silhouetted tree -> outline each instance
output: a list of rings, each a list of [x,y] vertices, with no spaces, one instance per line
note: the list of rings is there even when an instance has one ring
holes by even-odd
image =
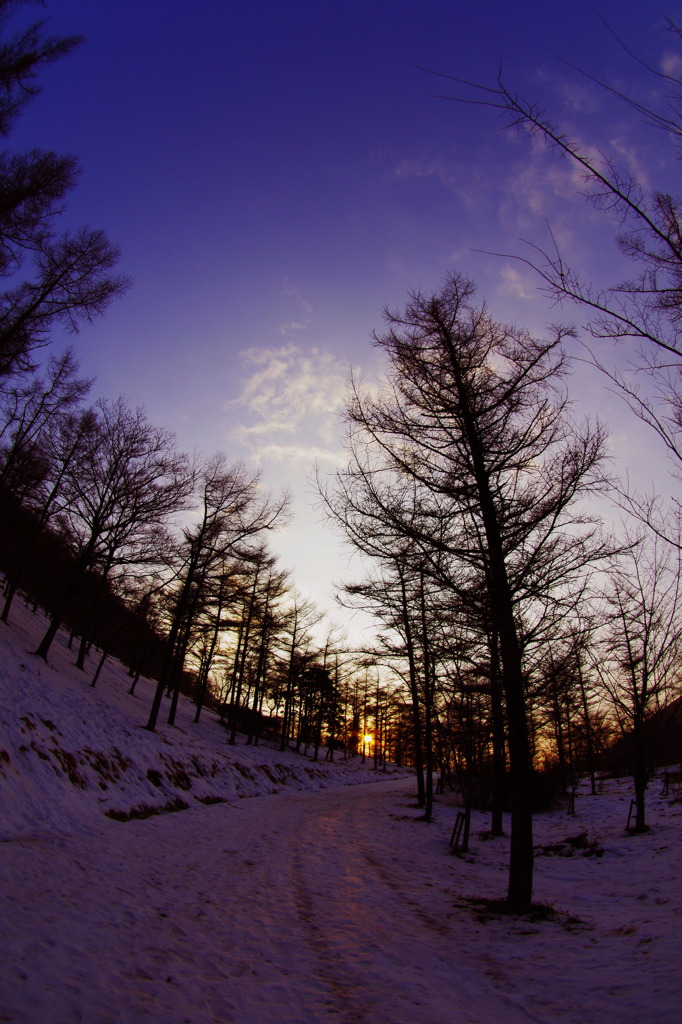
[[[194,622],[207,592],[208,583],[222,565],[227,555],[238,556],[246,553],[250,545],[257,545],[262,535],[280,523],[286,511],[287,497],[276,500],[261,488],[259,474],[249,474],[241,464],[229,466],[224,455],[220,452],[205,461],[196,474],[197,484],[195,498],[197,515],[195,521],[183,527],[181,540],[174,555],[171,571],[166,650],[147,725],[151,731],[155,728],[165,687],[173,692],[168,723],[173,724],[178,700],[180,680]]]
[[[531,766],[520,616],[530,617],[584,574],[586,563],[596,556],[593,522],[578,509],[578,499],[603,487],[604,432],[598,427],[574,424],[567,415],[567,397],[561,383],[566,369],[561,332],[543,342],[524,331],[498,324],[472,304],[473,285],[459,276],[451,276],[437,295],[413,294],[404,312],[386,312],[389,331],[376,339],[390,359],[390,377],[384,392],[376,397],[353,390],[347,408],[351,424],[349,468],[339,476],[339,487],[348,495],[359,480],[362,496],[369,488],[383,511],[378,521],[371,506],[363,530],[410,538],[419,548],[423,562],[435,575],[446,574],[439,564],[446,559],[448,584],[462,601],[478,602],[483,581],[489,618],[499,646],[508,735],[512,824],[508,903],[513,909],[527,909],[531,903],[533,870]],[[363,528],[362,498],[356,503],[358,530]],[[414,488],[417,500],[405,505],[408,488]]]
[[[295,701],[303,673],[317,652],[313,645],[313,630],[323,616],[313,602],[293,593],[290,606],[282,611],[282,647],[281,668],[283,699],[280,750],[285,750],[294,731]]]
[[[46,456],[43,443],[45,436],[56,431],[61,417],[73,411],[86,398],[93,380],[78,377],[78,364],[71,350],[67,349],[61,356],[50,358],[45,372],[17,376],[0,394],[0,485],[22,501],[30,500],[31,485],[41,479],[46,470]]]
[[[142,410],[131,410],[121,398],[114,402],[100,401],[95,408],[95,420],[86,446],[81,448],[66,469],[58,519],[61,535],[73,550],[75,557],[71,578],[65,582],[61,598],[36,653],[45,659],[65,614],[86,572],[95,568],[104,581],[116,565],[145,561],[155,533],[168,516],[179,510],[187,496],[189,480],[186,459],[177,452],[173,435],[148,423]]]
[[[0,276],[11,279],[12,284],[0,297],[0,378],[30,368],[34,352],[49,342],[52,330],[57,326],[74,333],[81,323],[102,314],[112,299],[126,289],[128,280],[114,271],[119,259],[119,249],[110,243],[102,231],[83,228],[58,234],[55,225],[66,197],[75,185],[79,171],[75,158],[35,149],[21,154],[0,153]],[[0,138],[7,138],[24,106],[38,93],[37,77],[44,67],[70,53],[81,40],[77,37],[53,37],[46,35],[42,21],[8,37],[8,20],[23,0],[0,0],[0,29],[4,37],[0,45]],[[17,283],[20,274],[30,267],[33,275]]]
[[[646,831],[645,793],[658,739],[655,730],[648,728],[649,719],[682,694],[682,576],[678,544],[673,548],[657,538],[651,539],[641,538],[639,545],[622,554],[610,567],[606,601],[607,623],[594,665],[604,694],[612,708],[620,731],[626,742],[634,786],[636,806],[635,832]]]
[[[68,486],[68,476],[76,459],[84,457],[91,447],[97,445],[96,430],[97,420],[93,409],[78,413],[60,413],[51,417],[47,429],[41,433],[39,445],[38,466],[28,488],[23,490],[21,498],[30,516],[28,528],[14,553],[7,575],[2,621],[7,622],[12,602],[34,558],[34,554],[46,529],[58,513],[66,499],[65,492]]]

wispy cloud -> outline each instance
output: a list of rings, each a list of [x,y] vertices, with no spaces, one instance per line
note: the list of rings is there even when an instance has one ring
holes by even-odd
[[[233,432],[234,439],[252,449],[252,457],[261,461],[271,459],[296,463],[317,461],[335,463],[338,459],[341,429],[340,410],[343,404],[348,367],[333,354],[316,347],[306,349],[294,343],[277,347],[248,349],[239,353],[248,367],[238,397],[227,404],[231,408],[242,407],[245,420]]]
[[[557,159],[557,155],[539,135],[531,138],[525,156],[509,164],[500,189],[498,215],[501,226],[508,232],[518,232],[521,237],[536,239],[538,226],[545,222],[551,225],[553,237],[562,250],[573,243],[577,214],[583,225],[601,223],[604,213],[598,203],[585,202],[585,198],[593,190],[583,167],[576,161],[569,159]],[[623,173],[628,173],[646,185],[646,176],[638,154],[638,149],[623,137],[604,138],[604,148],[617,162]],[[563,135],[601,172],[610,174],[607,158],[599,148],[588,142],[569,126],[562,126]]]
[[[660,68],[662,73],[678,79],[682,77],[682,57],[678,53],[670,51],[665,51],[660,60]]]
[[[524,269],[523,271],[516,266],[506,263],[500,272],[501,280],[501,290],[503,294],[508,294],[520,299],[529,300],[533,300],[537,295],[537,282],[535,278],[531,276],[530,272]]]
[[[470,166],[466,171],[455,161],[451,162],[439,157],[437,158],[411,158],[401,160],[394,165],[392,173],[395,180],[404,180],[432,178],[439,182],[443,187],[456,196],[468,207],[473,208],[480,202],[480,189],[475,182],[476,175],[472,175]]]
[[[309,472],[312,462],[318,463],[324,470],[333,470],[341,467],[345,461],[342,449],[331,449],[313,445],[297,444],[285,445],[272,443],[258,445],[255,455],[256,461],[261,462],[285,463],[289,466],[295,465]]]
[[[586,114],[593,114],[599,112],[603,105],[603,96],[592,83],[579,79],[569,79],[562,77],[557,83],[557,89],[567,110],[573,113]]]
[[[300,293],[285,280],[282,292],[283,296],[294,299],[297,305],[300,315],[298,319],[283,323],[279,325],[280,334],[284,335],[294,332],[304,331],[308,328],[312,320],[313,306],[302,297]]]
[[[643,156],[641,147],[631,143],[623,136],[610,138],[610,148],[617,157],[620,164],[645,191],[651,190],[651,184],[645,155]]]

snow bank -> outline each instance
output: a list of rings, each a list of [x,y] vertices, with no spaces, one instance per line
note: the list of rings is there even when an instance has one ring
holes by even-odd
[[[155,684],[141,678],[133,696],[129,695],[130,680],[122,666],[113,659],[105,667],[94,690],[90,686],[95,656],[84,673],[74,667],[75,653],[68,650],[63,634],[56,639],[47,665],[33,654],[45,625],[44,618],[15,603],[10,628],[0,624],[0,839],[44,830],[58,834],[101,814],[124,820],[193,806],[275,793],[285,789],[314,789],[376,780],[378,774],[358,758],[345,761],[337,751],[334,762],[314,761],[291,750],[280,752],[270,744],[246,745],[243,737],[230,747],[227,732],[215,714],[204,709],[199,724],[193,722],[195,707],[181,697],[175,727],[160,724],[154,734],[145,729]]]

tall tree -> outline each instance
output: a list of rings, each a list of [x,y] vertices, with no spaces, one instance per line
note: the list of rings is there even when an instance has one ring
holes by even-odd
[[[422,691],[425,696],[430,690],[421,691],[420,683],[425,680],[421,673],[417,639],[419,635],[419,603],[415,601],[415,580],[420,579],[423,587],[423,575],[415,574],[414,559],[410,559],[410,544],[392,545],[380,558],[380,571],[366,574],[362,582],[349,584],[344,588],[347,599],[354,607],[360,607],[374,615],[385,627],[379,635],[375,653],[378,659],[387,660],[407,686],[412,720],[412,745],[417,789],[417,803],[420,808],[427,805],[424,746],[425,714],[430,713],[423,709]],[[350,529],[349,509],[342,506],[341,494],[338,490],[332,506],[338,522],[346,523]],[[370,541],[374,557],[379,561],[379,549]],[[405,670],[395,669],[396,662],[405,664]],[[362,531],[356,534],[358,546],[361,542]],[[430,809],[426,815],[428,821]]]
[[[44,440],[46,436],[56,431],[63,416],[73,411],[86,397],[92,385],[92,380],[77,377],[78,365],[72,350],[68,349],[59,356],[51,357],[44,372],[15,377],[0,395],[0,487],[5,488],[21,500],[30,499],[31,477],[38,483],[49,461],[46,455]]]
[[[635,832],[646,831],[645,797],[649,774],[654,765],[656,747],[660,739],[653,717],[682,694],[682,569],[679,543],[673,547],[656,538],[642,537],[637,546],[622,554],[610,567],[606,598],[607,621],[595,665],[604,695],[612,708],[627,750],[634,785],[636,809]]]
[[[114,272],[119,259],[119,249],[110,243],[102,231],[83,227],[76,231],[58,232],[56,224],[66,198],[77,182],[78,166],[75,158],[35,149],[18,155],[0,151],[0,276],[12,280],[11,286],[0,296],[0,378],[30,368],[36,350],[46,345],[55,326],[75,333],[81,323],[100,315],[115,296],[120,295],[128,286],[127,278]],[[0,0],[0,30],[4,37],[0,43],[0,138],[7,139],[21,110],[38,93],[37,76],[48,65],[71,52],[81,37],[53,37],[46,34],[44,23],[39,21],[14,35],[8,35],[11,15],[25,0]],[[23,282],[19,276],[30,267],[31,274]]]
[[[317,653],[313,640],[313,630],[322,618],[322,614],[311,601],[293,592],[289,607],[282,612],[283,635],[281,639],[282,647],[281,668],[283,696],[283,707],[280,740],[280,751],[287,749],[295,718],[295,700],[303,674]]]
[[[1,620],[7,622],[12,602],[30,564],[43,531],[60,510],[73,463],[91,447],[97,443],[95,438],[97,419],[93,409],[78,413],[72,412],[61,413],[50,417],[46,430],[42,431],[36,447],[32,446],[31,461],[35,473],[29,487],[22,492],[21,499],[31,516],[30,526],[17,549],[6,578],[6,595]],[[22,475],[24,481],[26,476],[24,464]]]
[[[378,528],[409,538],[419,546],[423,561],[438,575],[443,557],[450,562],[447,579],[461,600],[479,602],[483,584],[490,622],[499,646],[509,748],[512,824],[508,903],[512,909],[526,910],[531,904],[533,864],[530,749],[520,617],[531,617],[584,574],[586,563],[597,555],[594,524],[580,509],[578,499],[603,487],[604,432],[597,425],[572,423],[562,380],[567,368],[559,334],[544,342],[522,330],[495,323],[484,309],[473,306],[473,285],[453,274],[437,295],[413,294],[403,312],[386,312],[389,330],[375,339],[389,357],[391,370],[386,388],[377,398],[354,389],[347,408],[351,424],[349,469],[338,478],[346,494],[356,480],[379,496],[383,511]],[[415,488],[416,501],[405,507],[406,485]],[[367,532],[377,528],[377,518],[369,517]]]
[[[249,723],[249,730],[247,738],[247,745],[258,743],[262,718],[261,711],[267,690],[268,678],[273,662],[274,643],[280,626],[279,615],[279,605],[288,592],[289,579],[286,571],[278,570],[273,567],[269,568],[260,593],[258,613],[256,654],[253,675],[253,688],[251,713],[248,717]]]
[[[192,628],[211,579],[223,565],[226,557],[244,555],[251,545],[257,545],[262,536],[281,522],[286,510],[287,497],[276,500],[261,488],[259,474],[249,474],[241,464],[229,465],[223,453],[218,453],[205,461],[196,474],[196,486],[193,500],[196,513],[194,520],[183,527],[181,540],[174,557],[171,572],[166,650],[147,724],[148,730],[155,730],[165,687],[173,692],[168,724],[173,724],[179,695],[180,680],[189,644]]]
[[[174,436],[164,429],[152,426],[141,409],[131,410],[122,398],[114,402],[100,401],[95,408],[95,419],[88,443],[67,466],[59,516],[60,532],[75,554],[71,578],[65,582],[60,600],[36,653],[45,659],[62,621],[87,571],[95,569],[104,581],[116,565],[145,561],[155,532],[168,517],[179,510],[187,496],[189,480],[186,459],[176,451]]]
[[[232,694],[229,723],[231,744],[235,743],[239,719],[242,709],[242,694],[249,674],[248,687],[249,694],[252,687],[258,689],[258,677],[262,667],[259,655],[263,651],[260,626],[261,622],[263,587],[272,576],[275,565],[275,558],[262,546],[249,553],[248,559],[243,561],[243,583],[239,597],[241,608],[241,618],[238,641],[233,667]],[[248,705],[248,693],[245,703]]]

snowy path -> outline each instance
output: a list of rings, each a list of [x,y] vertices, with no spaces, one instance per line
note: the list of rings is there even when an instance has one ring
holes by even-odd
[[[440,810],[438,827],[415,822],[409,783],[402,780],[313,792],[288,792],[125,823],[106,820],[76,834],[23,837],[0,843],[4,956],[0,963],[0,1020],[22,1024],[211,1024],[325,1024],[526,1024],[530,1022],[600,1024],[614,1012],[620,1024],[677,1021],[678,953],[659,946],[655,963],[648,959],[653,942],[628,926],[615,941],[611,919],[608,945],[600,928],[566,932],[560,924],[507,920],[482,922],[455,901],[471,876],[468,864],[446,855],[447,807]],[[554,861],[547,865],[547,874],[599,872],[602,861]],[[498,874],[486,876],[487,895],[504,892],[504,855],[500,849]],[[627,922],[633,909],[623,902],[620,912]],[[619,942],[622,960],[613,959],[613,941]],[[673,935],[675,906],[669,906],[670,931]]]
[[[5,955],[3,959],[0,1019],[35,1024],[130,1022],[169,1024],[237,1021],[244,1024],[332,1021],[383,1024],[480,1022],[480,981],[470,994],[457,962],[458,943],[447,922],[447,906],[435,914],[418,867],[375,841],[374,824],[407,788],[404,781],[311,793],[286,793],[128,823],[103,821],[102,828],[75,837],[36,837],[3,843]],[[524,1014],[517,1017],[500,1002],[505,1021],[534,1019]]]

